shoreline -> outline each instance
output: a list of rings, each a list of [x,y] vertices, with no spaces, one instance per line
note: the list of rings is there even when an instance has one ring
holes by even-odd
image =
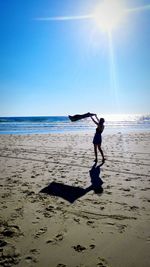
[[[150,237],[148,233],[150,214],[149,207],[150,155],[150,132],[140,132],[108,134],[104,132],[102,146],[107,159],[105,164],[101,166],[99,176],[102,180],[103,193],[99,194],[94,192],[90,175],[93,164],[94,155],[92,141],[94,131],[90,133],[75,133],[20,135],[0,135],[1,162],[0,171],[0,185],[1,189],[0,204],[0,240],[1,244],[0,259],[1,266],[16,266],[21,267],[28,266],[39,267],[60,266],[75,267],[79,266],[92,267],[98,266],[111,267],[142,267],[147,267],[149,263],[149,255]],[[39,192],[51,183],[49,194]],[[101,160],[99,155],[99,165]]]
[[[23,136],[30,135],[38,135],[61,134],[87,134],[85,133],[89,134],[94,133],[95,129],[95,126],[94,126],[90,129],[85,129],[81,130],[77,129],[71,130],[73,129],[68,130],[64,129],[65,130],[58,130],[44,131],[40,131],[34,132],[36,131],[29,132],[31,131],[25,132],[19,132],[15,131],[11,132],[0,131],[0,136],[3,135],[25,135]],[[110,127],[105,126],[105,130],[104,134],[111,134],[118,133],[118,132],[123,134],[134,133],[141,133],[150,132],[150,128],[148,124],[147,127],[143,126],[141,127],[137,126],[133,127],[134,126],[130,127],[123,126],[119,127],[114,127],[108,126]]]

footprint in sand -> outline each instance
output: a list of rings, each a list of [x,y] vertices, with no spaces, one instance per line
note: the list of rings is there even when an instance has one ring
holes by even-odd
[[[73,218],[75,222],[80,223],[80,219],[78,218]]]
[[[44,212],[43,213],[44,217],[50,218],[51,217],[55,214],[56,214],[55,207],[51,205],[47,206],[49,207],[46,207]]]
[[[82,251],[86,250],[86,248],[80,245],[75,245],[77,246],[73,246],[74,250],[77,252],[84,252]]]
[[[57,236],[56,234],[55,241],[59,241],[63,240],[63,235],[62,234],[58,234]]]
[[[54,212],[55,208],[55,207],[51,205],[48,206],[48,208],[47,206],[45,210],[48,211],[53,212],[54,214],[55,210]]]
[[[27,196],[31,196],[35,195],[35,192],[34,191],[30,191],[27,189],[28,190],[23,190],[22,193],[25,194],[26,198]]]
[[[95,228],[94,224],[93,226],[94,222],[95,221],[89,220],[87,221],[87,225],[89,225],[93,228]]]
[[[94,249],[96,247],[94,246],[96,245],[92,244],[88,246],[91,248],[89,249]]]
[[[112,192],[105,190],[105,192],[106,194],[111,195],[112,193]]]
[[[119,190],[125,191],[126,192],[130,192],[131,191],[130,188],[120,188]]]
[[[58,234],[52,239],[47,240],[46,243],[49,244],[50,243],[55,244],[60,241],[62,241],[64,237],[63,238],[63,234],[59,233],[61,234]]]
[[[22,235],[20,228],[16,225],[8,225],[7,223],[3,222],[1,222],[0,232],[0,236],[5,237],[10,237],[10,238],[15,236],[17,237]]]
[[[97,267],[108,267],[107,261],[103,258],[98,257],[100,258],[98,258],[99,261],[97,265]]]
[[[74,250],[77,252],[82,252],[86,250],[87,250],[87,248],[83,246],[79,245],[75,245],[77,246],[73,246]],[[94,249],[95,247],[95,245],[94,244],[90,244],[89,247],[90,249]]]
[[[132,179],[131,178],[127,178],[127,179],[124,180],[126,181],[131,181]]]
[[[150,235],[147,239],[147,242],[150,243]]]
[[[123,233],[127,227],[127,225],[117,225],[117,226],[119,233]]]
[[[14,210],[17,212],[17,217],[21,216],[22,218],[23,214],[23,211],[24,213],[23,207],[19,207]]]
[[[31,249],[30,252],[31,253],[36,254],[40,254],[39,250],[35,249]]]
[[[41,228],[35,236],[34,238],[38,238],[47,231],[47,227],[43,227],[45,228]]]
[[[0,247],[3,247],[7,245],[7,242],[3,240],[0,240]]]
[[[26,255],[25,261],[28,263],[36,263],[37,261],[35,257],[33,256],[29,256],[31,255],[27,256]]]
[[[134,210],[132,211],[137,210],[140,208],[136,206],[130,206],[130,208],[129,206],[130,210]]]
[[[7,244],[1,248],[0,251],[0,264],[1,266],[10,267],[19,263],[20,261],[20,254],[18,250],[16,250],[16,249],[13,245],[9,244]]]

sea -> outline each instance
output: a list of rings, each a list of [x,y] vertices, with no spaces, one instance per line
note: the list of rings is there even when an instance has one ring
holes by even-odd
[[[0,117],[0,134],[15,134],[20,135],[25,134],[23,135],[30,134],[42,134],[57,133],[80,132],[85,132],[89,133],[94,131],[96,126],[90,118],[80,120],[75,122],[71,122],[68,116],[31,116],[27,117]],[[106,115],[100,116],[105,118],[105,133],[127,132],[134,131],[150,131],[150,115],[130,114],[113,114],[109,115],[105,114]]]

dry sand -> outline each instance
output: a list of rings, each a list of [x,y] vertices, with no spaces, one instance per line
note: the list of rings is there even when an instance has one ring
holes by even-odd
[[[66,267],[94,267],[98,266],[105,267],[150,267],[150,167],[150,132],[144,133],[136,133],[104,135],[103,140],[103,147],[107,160],[101,168],[97,178],[102,177],[104,191],[100,194],[95,193],[91,184],[90,171],[92,167],[94,158],[91,134],[75,134],[23,135],[0,135],[0,187],[1,191],[0,198],[0,266],[9,266]],[[49,194],[39,192],[44,188],[51,183]],[[101,159],[99,155],[99,164]]]

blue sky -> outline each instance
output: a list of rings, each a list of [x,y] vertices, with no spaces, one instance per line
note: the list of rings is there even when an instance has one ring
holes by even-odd
[[[47,21],[37,19],[40,18],[66,16],[80,16],[92,13],[93,8],[103,1],[98,0],[0,0],[0,81],[0,116],[12,116],[65,115],[91,111],[99,114],[132,113],[149,113],[150,93],[150,54],[149,50],[150,44],[150,8],[145,9],[129,13],[116,27],[112,32],[113,58],[111,61],[108,33],[104,32],[90,19],[59,21],[55,20]],[[131,9],[143,6],[150,6],[150,1],[139,0],[125,1],[125,7]]]

